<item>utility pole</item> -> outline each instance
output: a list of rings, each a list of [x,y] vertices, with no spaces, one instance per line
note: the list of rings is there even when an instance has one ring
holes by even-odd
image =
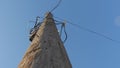
[[[35,34],[33,38],[32,36],[33,39],[31,41],[30,47],[29,47],[24,56],[22,60],[18,66],[18,68],[72,68],[71,64],[68,57],[62,41],[61,40],[60,36],[54,21],[53,16],[50,11],[49,13],[48,11],[48,14],[47,12],[45,18],[43,22]]]

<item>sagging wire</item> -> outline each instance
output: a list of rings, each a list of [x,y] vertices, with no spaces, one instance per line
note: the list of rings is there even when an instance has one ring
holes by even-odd
[[[41,24],[39,20],[41,18],[38,16],[37,15],[35,23],[33,28],[31,28],[30,33],[31,35],[33,31],[37,31],[39,26],[41,25],[39,24]]]
[[[66,22],[72,25],[81,29],[89,32],[95,34],[104,38],[112,41],[118,43],[120,43],[120,41],[116,40],[113,39],[105,35],[92,30],[81,26],[77,24],[73,23],[69,21]],[[56,17],[54,17],[60,20],[64,20],[63,19]]]
[[[55,24],[58,25],[60,25],[61,23],[61,28],[59,33],[61,38],[62,34],[63,30],[65,35],[65,40],[64,38],[63,43],[65,43],[68,37],[67,34],[65,24],[66,26],[66,22],[62,22],[56,20],[54,21],[59,22]]]
[[[29,40],[32,41],[36,34],[38,30],[41,25],[42,21],[41,23],[39,19],[41,18],[38,16],[37,15],[35,23],[33,28],[30,29],[30,33]]]
[[[68,37],[67,34],[65,26],[64,27],[64,32],[66,37],[65,38],[63,42],[65,43]],[[65,24],[66,24],[66,23],[65,22]]]
[[[52,12],[56,9],[58,8],[62,1],[63,0],[59,0],[57,4],[54,6],[50,12]]]

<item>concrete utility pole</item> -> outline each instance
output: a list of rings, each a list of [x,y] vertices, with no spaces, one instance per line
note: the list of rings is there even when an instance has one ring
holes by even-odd
[[[49,11],[46,15],[46,16],[43,22],[36,33],[32,41],[30,46],[24,56],[22,60],[18,66],[18,68],[72,68],[71,64],[67,55],[66,51],[62,42],[59,35],[58,31],[54,22],[54,20],[52,15]]]

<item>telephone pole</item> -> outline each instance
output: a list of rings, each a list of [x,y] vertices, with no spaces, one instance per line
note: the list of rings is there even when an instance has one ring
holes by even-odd
[[[18,68],[72,68],[72,66],[70,62],[67,54],[62,41],[61,40],[60,36],[53,18],[53,14],[52,16],[51,12],[48,12],[48,14],[47,12],[44,20],[42,24],[41,24],[36,32],[34,32],[34,34],[31,39],[31,43],[30,46],[26,52],[22,60],[18,66]]]

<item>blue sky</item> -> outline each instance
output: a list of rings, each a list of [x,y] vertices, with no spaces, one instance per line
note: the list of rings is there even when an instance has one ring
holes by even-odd
[[[30,42],[29,41],[29,32],[30,28],[35,24],[28,21],[35,21],[35,16],[39,16],[43,17],[46,12],[48,11],[56,4],[57,0],[0,0],[0,32],[0,60],[0,68],[17,68],[17,66],[21,60],[26,50],[29,46]],[[97,32],[105,35],[113,39],[120,41],[120,7],[120,0],[63,0],[61,4],[53,13],[54,16],[67,20],[71,21],[71,22],[79,25]],[[89,32],[76,27],[66,23],[66,27],[68,35],[68,39],[66,43],[65,44],[66,49],[73,67],[74,68],[120,68],[120,44],[104,38],[95,34]]]

